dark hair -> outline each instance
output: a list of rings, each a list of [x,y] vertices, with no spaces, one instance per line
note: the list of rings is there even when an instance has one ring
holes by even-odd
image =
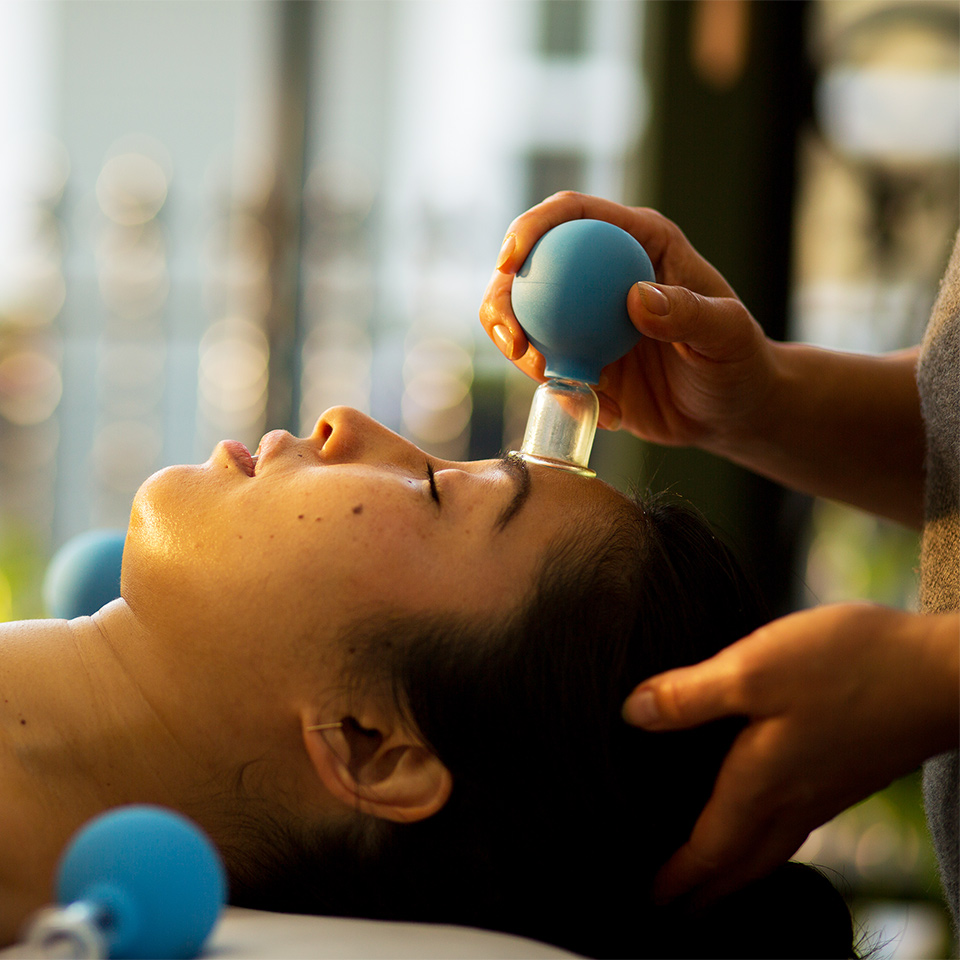
[[[850,916],[840,895],[812,869],[793,864],[706,913],[690,916],[654,907],[649,892],[655,871],[688,836],[740,721],[723,721],[685,732],[649,734],[624,724],[620,710],[627,693],[641,680],[662,670],[699,661],[751,631],[764,620],[759,600],[730,551],[697,514],[677,501],[658,497],[623,502],[622,509],[555,545],[544,561],[531,598],[496,624],[424,618],[382,617],[359,624],[344,646],[356,651],[348,668],[353,682],[381,687],[447,766],[455,782],[452,795],[440,813],[416,824],[356,823],[349,834],[286,827],[287,843],[274,843],[278,863],[259,865],[272,878],[256,892],[242,874],[235,877],[235,901],[272,908],[382,918],[459,923],[526,935],[592,956],[852,956]]]

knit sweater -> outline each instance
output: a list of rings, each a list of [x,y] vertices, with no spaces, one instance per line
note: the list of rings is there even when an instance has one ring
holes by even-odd
[[[960,233],[957,239],[922,346],[918,368],[918,384],[927,442],[925,511],[921,550],[920,610],[929,614],[960,610]],[[960,926],[958,846],[958,822],[960,818],[958,752],[954,750],[929,760],[924,767],[924,793],[927,816],[939,864],[943,888],[955,922]]]

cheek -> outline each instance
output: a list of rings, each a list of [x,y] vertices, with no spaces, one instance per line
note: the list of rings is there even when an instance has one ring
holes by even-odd
[[[145,618],[169,621],[179,613],[192,616],[216,595],[217,563],[203,561],[198,552],[199,545],[212,540],[209,529],[209,497],[197,467],[175,467],[161,471],[149,478],[138,491],[133,504],[124,551],[121,584],[121,595]]]
[[[124,571],[132,575],[142,567],[163,569],[176,566],[189,556],[198,521],[197,499],[202,487],[192,467],[174,467],[159,471],[146,480],[139,489],[133,502],[124,553]]]
[[[250,630],[262,622],[274,629],[293,629],[307,621],[335,623],[368,611],[371,604],[433,610],[469,588],[471,570],[465,556],[467,537],[444,538],[430,516],[423,516],[401,495],[365,490],[354,495],[341,489],[337,498],[325,499],[309,488],[288,486],[281,496],[266,498],[253,486],[231,489],[205,487],[203,474],[192,475],[187,467],[156,474],[142,487],[135,502],[124,560],[124,596],[161,618],[241,625]]]
[[[423,582],[435,577],[442,554],[435,536],[400,512],[365,506],[362,514],[331,522],[317,563],[322,572],[326,591],[339,599],[400,605],[405,603]]]
[[[402,598],[406,589],[420,577],[433,554],[431,532],[400,498],[387,495],[345,495],[324,502],[312,495],[294,495],[269,510],[260,510],[255,503],[245,512],[251,521],[233,531],[239,553],[257,560],[243,578],[249,589],[286,594],[291,601],[321,603],[326,610],[381,600],[389,603]]]

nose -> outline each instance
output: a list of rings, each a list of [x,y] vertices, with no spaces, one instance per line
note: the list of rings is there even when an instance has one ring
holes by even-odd
[[[324,462],[407,462],[423,456],[415,445],[354,408],[343,406],[336,406],[325,411],[318,420],[310,439],[319,447]]]

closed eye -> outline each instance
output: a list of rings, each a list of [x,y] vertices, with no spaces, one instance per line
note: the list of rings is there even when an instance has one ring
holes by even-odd
[[[426,468],[427,476],[430,488],[431,496],[438,506],[440,506],[440,497],[434,474],[434,470],[431,464],[427,461]]]

